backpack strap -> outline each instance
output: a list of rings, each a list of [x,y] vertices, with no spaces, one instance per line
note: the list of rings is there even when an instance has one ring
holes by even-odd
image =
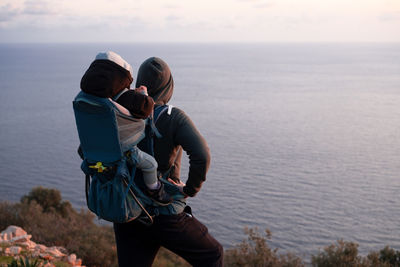
[[[171,115],[173,106],[171,105],[165,105],[161,106],[156,106],[154,110],[153,120],[155,125],[158,119],[163,113],[167,112],[168,115]]]
[[[155,125],[158,119],[163,113],[167,112],[168,115],[170,115],[172,110],[172,105],[165,105],[161,106],[156,106],[154,109],[153,113],[153,117],[149,119],[150,126],[153,132],[157,138],[161,138],[162,136],[159,132]]]

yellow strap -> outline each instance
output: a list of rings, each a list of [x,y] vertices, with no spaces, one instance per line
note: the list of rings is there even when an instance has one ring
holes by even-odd
[[[97,162],[96,165],[92,165],[88,167],[90,168],[97,169],[98,172],[100,173],[104,171],[107,171],[107,167],[103,166],[102,163],[103,162]]]

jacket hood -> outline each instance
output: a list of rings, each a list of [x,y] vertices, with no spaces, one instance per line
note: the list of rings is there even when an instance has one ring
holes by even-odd
[[[138,70],[138,74],[136,83],[136,87],[143,85],[147,87],[148,93],[154,100],[156,104],[163,105],[168,103],[172,96],[174,84],[172,75],[169,67],[166,62],[159,58],[155,57],[151,57],[143,62]]]
[[[103,53],[99,53],[89,67],[83,76],[80,84],[82,91],[96,96],[109,98],[117,94],[122,90],[129,87],[133,80],[132,75],[132,67],[117,54],[111,51]]]

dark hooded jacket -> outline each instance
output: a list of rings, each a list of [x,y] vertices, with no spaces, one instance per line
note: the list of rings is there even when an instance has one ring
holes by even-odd
[[[170,115],[166,112],[160,115],[155,125],[163,137],[159,139],[155,138],[155,143],[154,147],[155,153],[155,158],[158,163],[158,170],[163,173],[170,169],[173,164],[175,165],[169,177],[175,180],[179,180],[180,176],[180,171],[182,151],[181,146],[189,157],[189,171],[186,185],[183,190],[189,196],[193,197],[200,189],[203,183],[206,179],[206,174],[208,170],[210,162],[210,152],[207,143],[188,116],[181,109],[174,107]],[[168,65],[162,60],[158,58],[153,57],[146,60],[139,68],[136,86],[146,85],[149,94],[154,100],[157,105],[163,105],[168,103],[173,93],[173,79]]]

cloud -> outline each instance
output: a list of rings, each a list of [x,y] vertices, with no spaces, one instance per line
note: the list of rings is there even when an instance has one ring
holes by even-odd
[[[171,15],[169,16],[168,16],[164,19],[167,21],[173,22],[176,21],[180,20],[181,18],[177,16]]]
[[[223,28],[228,30],[232,30],[238,28],[236,27],[238,26],[233,23],[228,23],[224,25],[223,24]]]
[[[180,8],[176,5],[169,4],[167,5],[162,6],[166,9],[175,9]]]
[[[237,0],[237,2],[247,3],[251,4],[253,8],[259,9],[263,9],[268,8],[275,6],[275,3],[268,0]]]
[[[59,11],[56,5],[54,5],[54,0],[53,2],[42,0],[29,0],[25,1],[25,6],[23,12],[24,14],[31,15],[54,15],[59,13]]]
[[[288,17],[284,19],[288,24],[314,24],[315,22],[314,20],[307,16],[303,15],[302,16],[292,17]]]
[[[274,3],[268,0],[267,1],[265,0],[237,0],[237,2],[244,2],[251,3],[261,6],[272,6]]]
[[[8,3],[0,7],[0,27],[5,28],[23,28],[40,27],[47,28],[57,24],[59,19],[66,15],[62,15],[59,1],[43,0],[20,0],[22,1],[14,0],[10,1],[6,0]],[[40,19],[37,18],[40,16]]]
[[[253,6],[256,8],[269,8],[274,6],[274,3],[270,2],[266,2],[262,3],[258,3]]]
[[[396,12],[385,13],[379,16],[378,19],[381,21],[387,22],[392,21],[396,21],[400,20],[400,11],[396,11]]]
[[[20,12],[19,9],[13,8],[10,4],[6,4],[8,5],[2,6],[0,8],[0,23],[3,22],[7,22],[12,20],[16,17],[17,17]]]

